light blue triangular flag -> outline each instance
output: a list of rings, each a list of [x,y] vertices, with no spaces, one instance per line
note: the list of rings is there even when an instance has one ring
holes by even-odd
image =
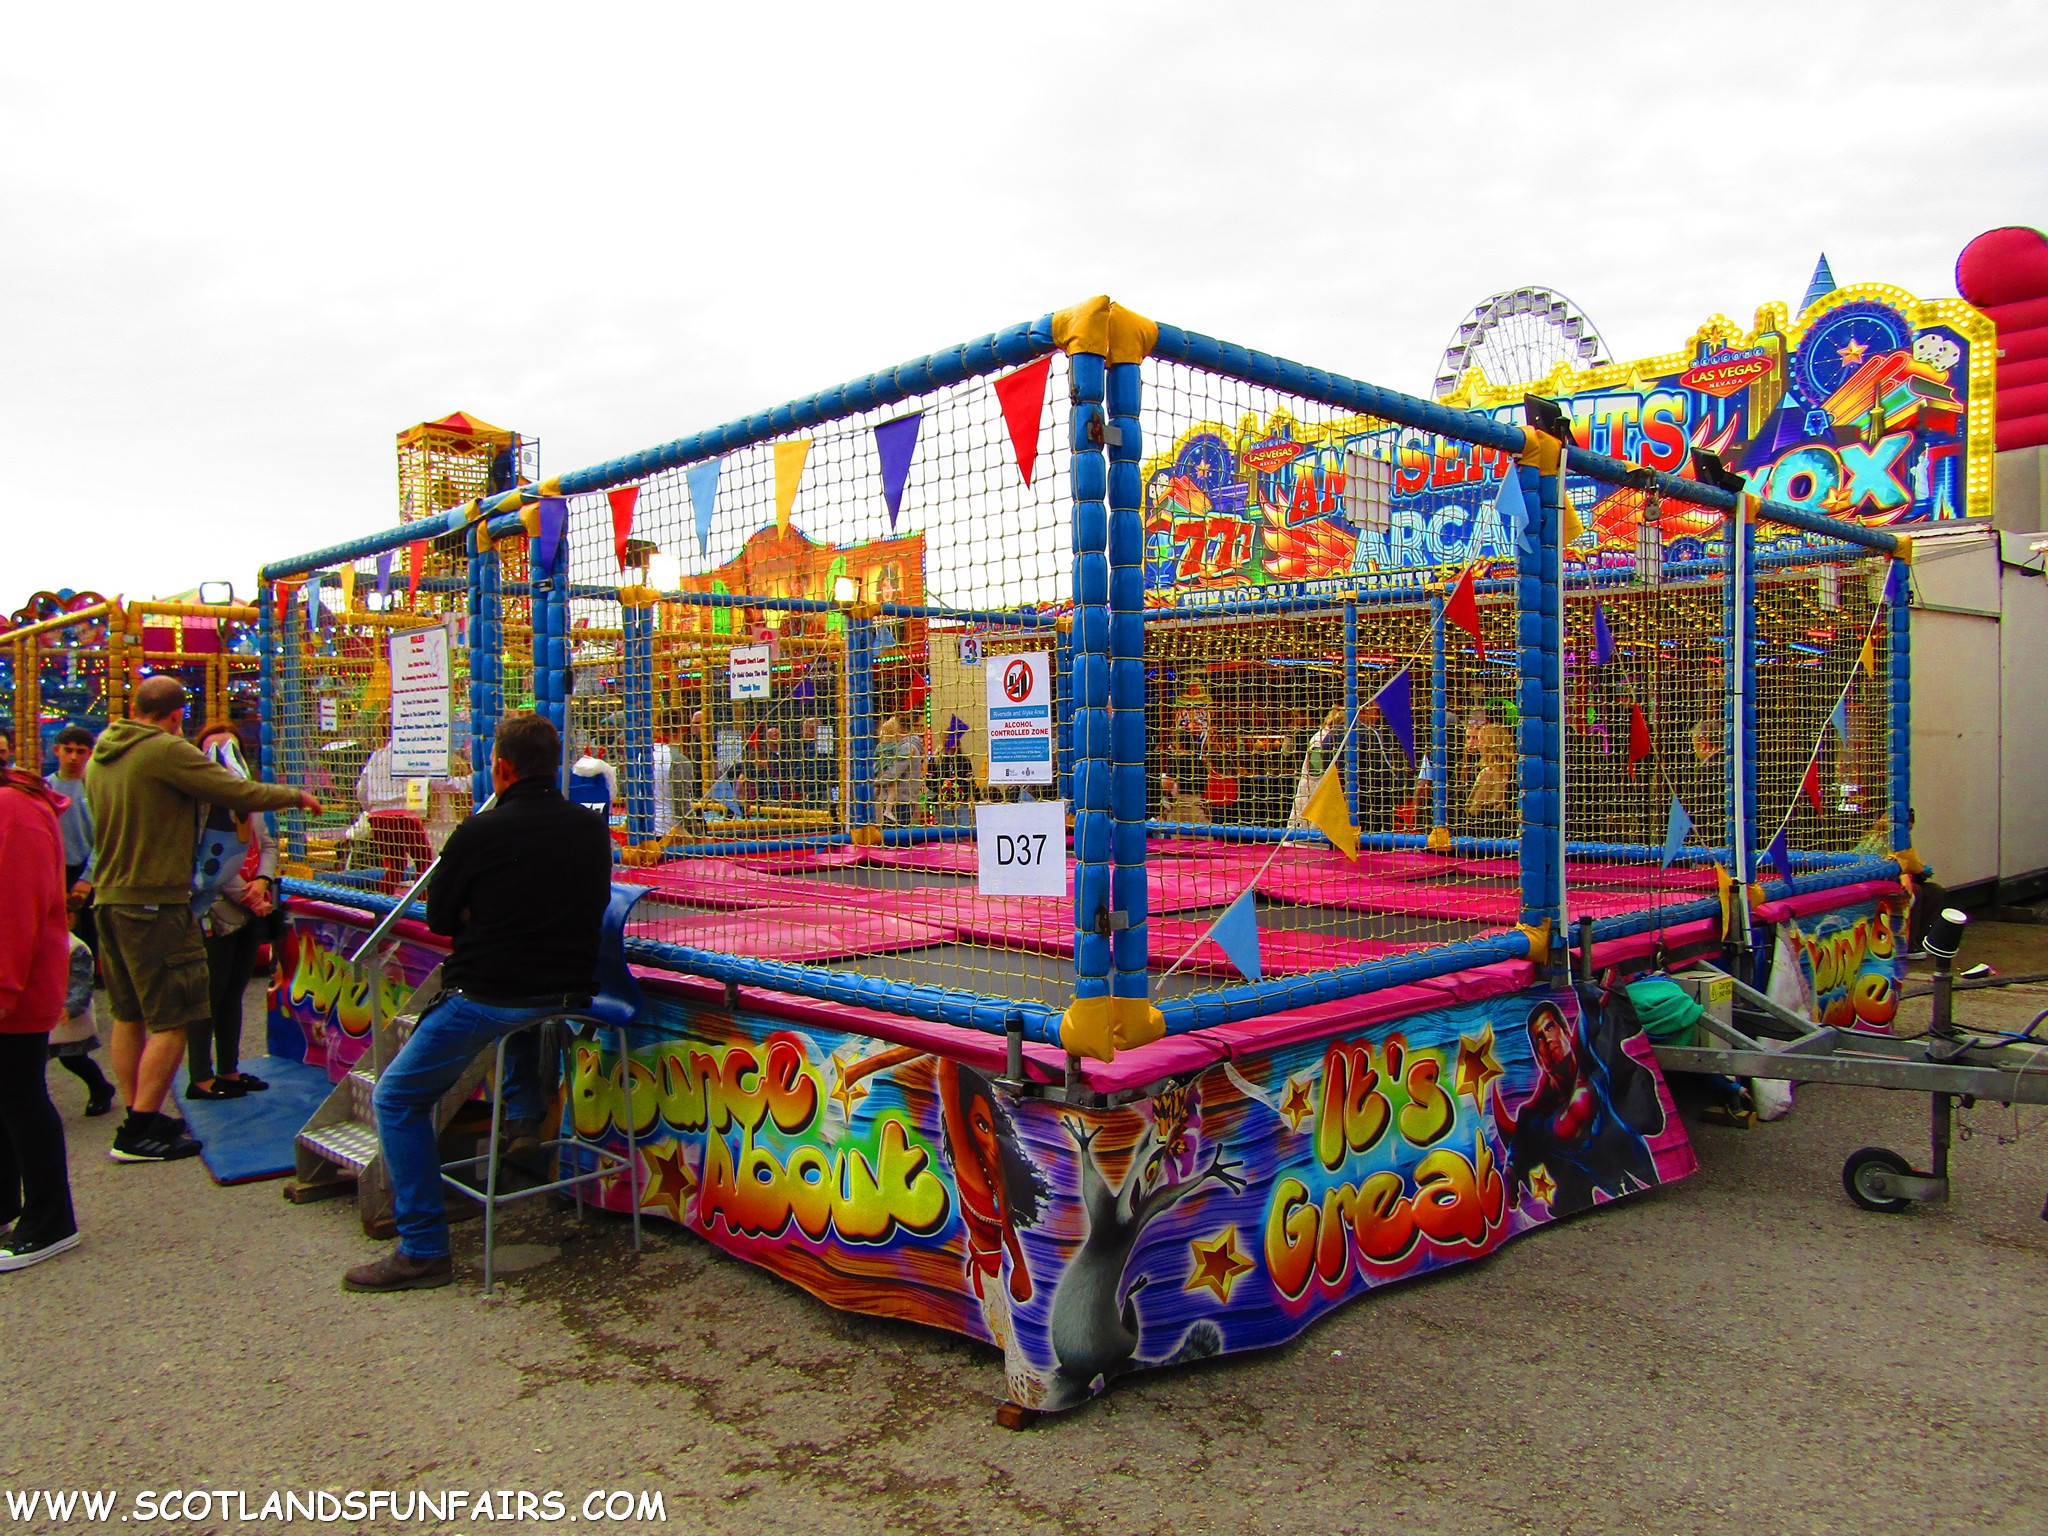
[[[712,459],[690,467],[687,472],[687,481],[695,518],[695,527],[700,553],[708,553],[708,544],[722,463],[720,459]]]
[[[1846,693],[1838,699],[1830,718],[1840,742],[1846,747],[1849,738],[1848,725],[1846,714]]]
[[[1662,853],[1661,866],[1668,869],[1683,849],[1695,825],[1678,798],[1674,794],[1669,811],[1666,837]]]
[[[1511,465],[1502,479],[1494,501],[1494,507],[1501,519],[1502,524],[1511,534],[1518,549],[1533,553],[1529,530],[1529,519],[1526,499],[1520,487],[1518,470]]]
[[[1247,889],[1215,922],[1210,935],[1234,967],[1249,981],[1256,982],[1262,978],[1254,889]]]
[[[322,582],[322,574],[314,571],[306,579],[304,588],[306,608],[305,620],[309,630],[317,624],[321,607],[320,598]]]

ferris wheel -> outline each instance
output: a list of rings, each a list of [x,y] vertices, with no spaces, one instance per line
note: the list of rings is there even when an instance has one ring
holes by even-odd
[[[1612,361],[1594,322],[1564,295],[1540,286],[1525,286],[1492,295],[1473,308],[1459,324],[1440,361],[1432,390],[1436,398],[1450,394],[1469,367],[1481,367],[1489,384],[1501,387],[1534,384],[1547,376],[1560,361],[1582,369]]]

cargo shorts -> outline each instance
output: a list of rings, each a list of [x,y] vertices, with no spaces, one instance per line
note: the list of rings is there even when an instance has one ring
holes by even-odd
[[[100,922],[100,964],[106,982],[111,1013],[117,1022],[142,1023],[151,1033],[181,1029],[211,1019],[208,966],[201,931],[187,901],[154,905],[102,905],[95,908]]]

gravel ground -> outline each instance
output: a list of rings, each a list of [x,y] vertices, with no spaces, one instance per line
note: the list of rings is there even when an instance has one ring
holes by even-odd
[[[120,1167],[102,1155],[113,1121],[83,1121],[78,1084],[55,1070],[85,1239],[79,1251],[0,1281],[6,1323],[0,1392],[17,1417],[0,1442],[0,1489],[117,1488],[124,1510],[151,1488],[267,1489],[561,1489],[573,1516],[588,1489],[661,1493],[667,1522],[451,1520],[443,1529],[672,1529],[714,1532],[1546,1532],[2041,1532],[2048,1527],[2048,1223],[2047,1110],[1965,1112],[1953,1203],[1886,1218],[1852,1208],[1838,1184],[1843,1156],[1873,1142],[1926,1161],[1926,1100],[1865,1090],[1803,1088],[1790,1120],[1746,1131],[1691,1124],[1704,1168],[1682,1184],[1512,1244],[1495,1258],[1355,1303],[1287,1348],[1131,1379],[1093,1407],[1020,1434],[993,1425],[1001,1368],[993,1351],[920,1328],[847,1317],[659,1222],[636,1263],[622,1224],[534,1211],[514,1227],[534,1264],[479,1297],[476,1225],[457,1227],[458,1283],[441,1291],[362,1299],[337,1290],[338,1271],[372,1253],[344,1202],[294,1209],[272,1184],[216,1189],[198,1164]],[[1975,928],[1964,959],[2048,972],[2048,927]],[[1969,996],[1966,1018],[2021,1023],[2048,1003],[2048,986]],[[148,1521],[53,1524],[44,1510],[0,1530],[145,1529]],[[257,1530],[217,1515],[176,1529]],[[383,1519],[306,1528],[427,1529]],[[261,1039],[259,991],[250,992],[250,1038]]]

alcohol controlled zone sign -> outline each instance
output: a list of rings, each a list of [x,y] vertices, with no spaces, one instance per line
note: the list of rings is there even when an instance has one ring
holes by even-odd
[[[989,656],[985,661],[989,746],[989,782],[993,784],[1050,784],[1052,780],[1052,690],[1047,652]]]

